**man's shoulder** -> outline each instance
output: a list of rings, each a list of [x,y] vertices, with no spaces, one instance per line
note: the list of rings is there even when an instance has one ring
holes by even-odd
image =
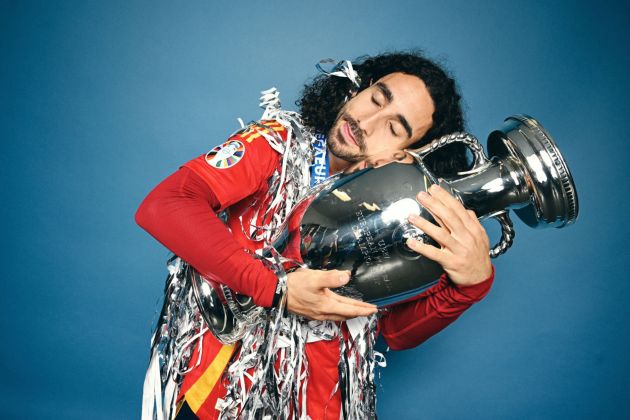
[[[232,137],[237,137],[242,141],[249,144],[250,143],[257,139],[264,139],[270,136],[275,137],[279,137],[282,141],[286,141],[287,137],[287,131],[286,127],[276,120],[261,120],[252,123],[247,126],[233,135]]]

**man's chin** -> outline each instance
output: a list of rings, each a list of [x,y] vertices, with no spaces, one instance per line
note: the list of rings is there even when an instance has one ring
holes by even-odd
[[[327,142],[327,148],[332,155],[347,162],[352,163],[357,162],[364,159],[364,155],[359,152],[353,151],[343,138],[338,127],[340,119],[338,119],[328,133]]]
[[[328,143],[328,149],[332,155],[336,157],[349,163],[354,163],[362,160],[366,157],[361,154],[353,152],[350,150],[339,144],[338,139]]]

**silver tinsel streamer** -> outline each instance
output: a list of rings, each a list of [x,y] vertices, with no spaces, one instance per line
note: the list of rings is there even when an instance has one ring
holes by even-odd
[[[347,60],[337,61],[329,58],[321,60],[316,66],[319,71],[329,76],[333,76],[345,78],[348,78],[357,89],[360,86],[361,80],[351,61]],[[325,66],[330,68],[326,69],[325,70]]]
[[[377,364],[384,368],[384,356],[374,350],[376,336],[377,314],[368,318],[364,318],[365,322],[361,323],[358,327],[355,335],[346,340],[339,340],[340,348],[339,379],[339,386],[341,390],[342,406],[342,416],[346,419],[376,419],[376,392],[374,380],[375,368]],[[359,323],[360,319],[348,320],[348,325],[352,322]]]
[[[226,397],[218,401],[217,406],[223,419],[308,419],[307,408],[308,363],[305,352],[305,343],[321,340],[339,340],[340,355],[339,382],[331,392],[331,399],[337,390],[342,390],[342,417],[348,419],[375,418],[374,368],[376,364],[384,366],[383,356],[374,351],[377,316],[351,320],[350,338],[346,341],[339,325],[329,321],[310,321],[292,314],[285,316],[286,298],[280,302],[279,306],[268,311],[258,311],[256,317],[248,320],[238,353],[229,365],[223,379],[227,389]],[[175,415],[176,398],[195,346],[199,345],[200,357],[190,368],[197,367],[201,359],[202,335],[207,331],[193,297],[191,283],[187,280],[187,264],[174,256],[169,261],[169,276],[167,280],[164,304],[152,342],[151,359],[145,380],[142,420],[169,419]],[[313,157],[311,145],[315,137],[302,124],[298,113],[281,110],[277,89],[273,88],[262,93],[261,104],[264,110],[261,120],[275,120],[287,129],[287,140],[283,141],[275,131],[257,122],[251,124],[282,157],[281,168],[272,175],[266,202],[270,202],[260,220],[271,220],[263,226],[242,226],[245,234],[254,241],[262,241],[273,256],[264,260],[261,252],[256,253],[278,277],[280,286],[286,291],[285,260],[268,244],[291,210],[310,191],[310,168]],[[328,182],[324,182],[315,188],[324,188]],[[248,390],[246,380],[251,384]]]
[[[250,328],[243,338],[240,353],[229,366],[226,375],[227,396],[218,403],[222,419],[268,419],[308,418],[307,407],[308,364],[305,353],[305,344],[310,341],[339,339],[340,355],[339,384],[342,394],[343,417],[350,419],[375,418],[375,399],[374,376],[375,358],[374,345],[377,316],[353,320],[354,328],[347,343],[338,324],[331,322],[310,321],[293,314],[283,315],[286,303],[282,301],[278,308],[273,308],[269,314]],[[251,239],[263,239],[274,256],[265,261],[268,267],[277,274],[282,285],[286,288],[286,274],[282,259],[269,244],[270,239],[294,205],[307,195],[309,178],[308,167],[312,158],[311,148],[304,154],[303,146],[305,138],[313,139],[311,135],[302,125],[298,115],[281,110],[276,89],[263,92],[260,105],[266,107],[263,119],[271,118],[281,122],[289,131],[285,149],[276,149],[283,152],[282,169],[280,174],[275,174],[269,194],[273,196],[271,209],[275,214],[272,224],[262,227],[254,227],[253,232],[262,232],[263,236],[255,236]],[[246,379],[251,382],[251,389],[246,388]],[[283,203],[284,207],[275,207],[279,203]],[[277,361],[280,369],[274,369]]]
[[[314,135],[302,124],[300,115],[296,112],[286,111],[281,109],[279,94],[276,88],[272,88],[262,92],[260,105],[264,110],[261,120],[274,120],[283,125],[287,131],[287,139],[284,143],[279,134],[271,129],[258,131],[268,142],[272,148],[279,152],[282,156],[280,171],[276,170],[272,176],[267,196],[270,200],[270,205],[265,210],[261,220],[266,220],[267,216],[272,215],[271,221],[263,226],[250,225],[244,233],[253,241],[264,241],[264,245],[269,245],[270,239],[284,221],[295,204],[306,195],[310,188],[310,176],[309,169],[313,159],[313,152],[311,145],[315,140]],[[251,127],[258,128],[266,128],[263,124],[254,122]],[[256,217],[251,219],[255,221]]]
[[[199,345],[199,356],[196,365],[201,361],[202,337],[207,330],[203,323],[193,295],[191,282],[187,281],[186,271],[188,267],[180,258],[173,256],[167,263],[169,274],[166,281],[163,306],[151,342],[151,353],[149,365],[145,378],[143,390],[142,420],[156,420],[170,419],[174,417],[176,400],[183,377],[188,372],[188,368],[195,345]]]

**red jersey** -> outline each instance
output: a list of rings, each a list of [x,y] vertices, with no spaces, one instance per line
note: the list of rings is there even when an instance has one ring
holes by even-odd
[[[269,179],[280,166],[281,157],[258,131],[250,129],[231,137],[228,141],[209,152],[185,164],[181,171],[185,171],[192,182],[182,182],[179,188],[190,189],[194,182],[201,182],[208,190],[205,194],[210,196],[211,209],[215,212],[228,210],[227,223],[231,236],[226,236],[215,223],[214,232],[223,235],[210,237],[204,242],[194,238],[172,246],[167,233],[157,232],[170,229],[164,226],[164,217],[151,223],[144,220],[140,209],[137,218],[140,224],[174,252],[200,271],[205,276],[224,284],[240,293],[252,296],[258,305],[270,307],[277,282],[275,275],[248,255],[263,246],[262,242],[251,241],[243,230],[249,230],[250,224],[263,225],[263,211],[269,203],[265,202]],[[443,275],[438,283],[420,295],[389,308],[379,321],[379,329],[390,348],[397,350],[416,346],[449,325],[474,303],[482,299],[489,290],[494,275],[487,280],[474,286],[456,286]],[[197,347],[191,359],[191,367],[197,364],[201,347],[201,362],[186,375],[180,391],[180,399],[185,400],[194,413],[201,419],[215,419],[220,412],[214,408],[218,399],[225,396],[226,390],[221,381],[221,376],[234,354],[237,345],[223,345],[208,332],[203,336],[202,345]],[[305,350],[308,362],[307,414],[314,418],[339,419],[341,406],[340,391],[330,397],[338,381],[339,343],[335,340],[307,343]],[[231,258],[227,267],[223,260],[211,262],[194,252],[195,247],[227,247],[235,244],[246,252]],[[263,124],[285,138],[286,132],[283,126],[274,121],[264,121]]]

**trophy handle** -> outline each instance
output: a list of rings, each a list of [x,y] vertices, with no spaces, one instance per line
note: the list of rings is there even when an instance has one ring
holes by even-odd
[[[515,231],[507,210],[505,210],[489,217],[495,218],[501,226],[502,233],[501,238],[497,244],[491,248],[489,253],[491,258],[495,258],[502,254],[506,252],[508,248],[512,245],[515,234]]]
[[[475,172],[481,167],[489,163],[489,160],[484,151],[482,146],[475,136],[469,133],[463,132],[456,132],[451,134],[445,135],[425,146],[414,151],[415,157],[422,159],[427,155],[442,147],[456,142],[460,142],[467,146],[472,153],[473,157],[473,162],[471,170],[462,173]]]
[[[476,137],[469,133],[463,132],[456,132],[441,137],[422,148],[415,151],[413,155],[421,161],[424,157],[438,149],[450,144],[457,142],[463,143],[472,153],[473,157],[473,161],[471,169],[463,172],[459,172],[459,175],[466,175],[476,173],[490,164],[490,161]],[[491,258],[495,258],[504,253],[511,247],[515,235],[515,231],[507,210],[503,210],[491,216],[499,222],[502,232],[499,242],[490,249],[489,253]],[[441,182],[434,180],[435,182],[448,187],[448,183]]]

